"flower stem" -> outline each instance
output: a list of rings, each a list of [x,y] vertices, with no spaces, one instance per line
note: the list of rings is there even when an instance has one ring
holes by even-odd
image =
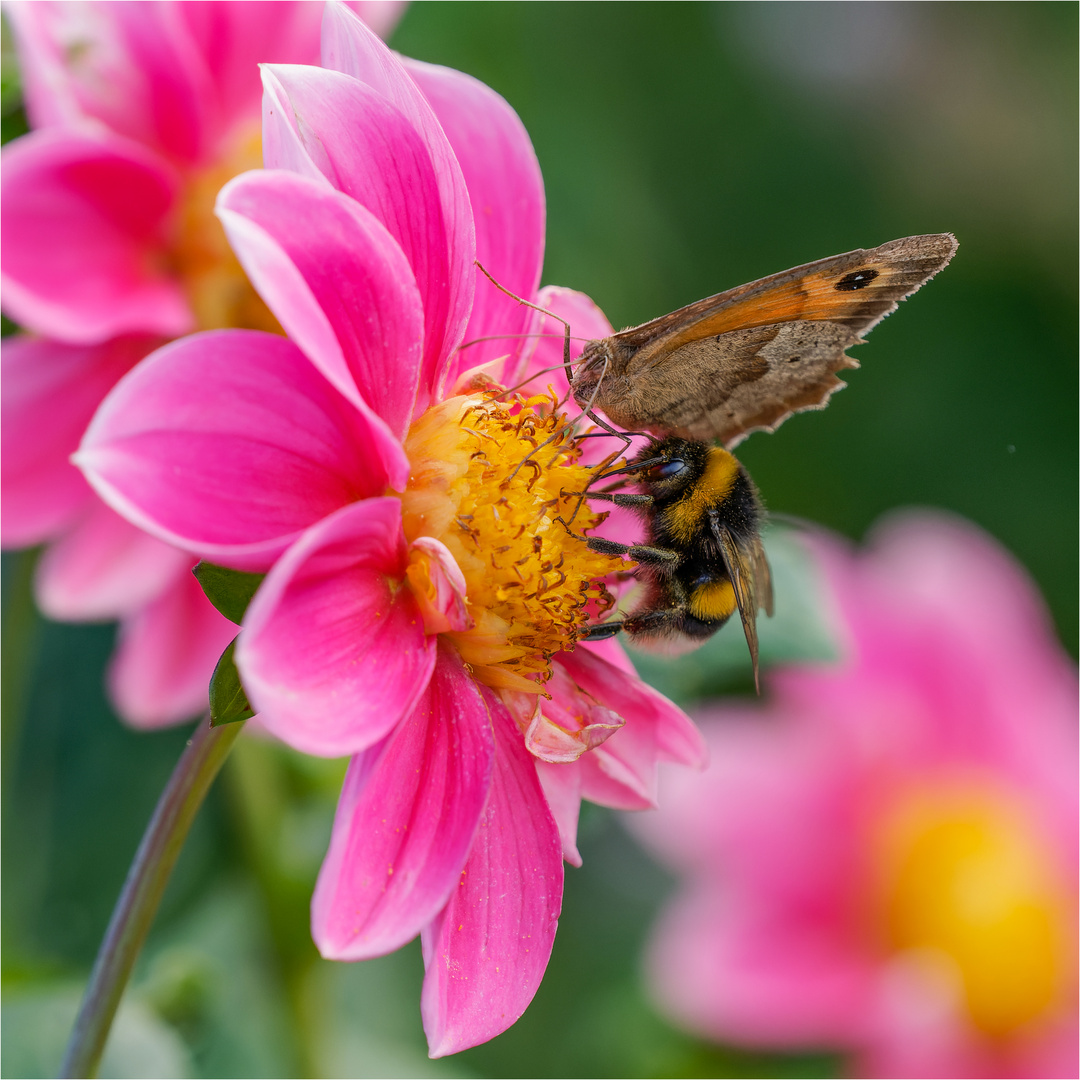
[[[134,964],[157,911],[162,896],[196,813],[244,724],[239,722],[212,728],[207,717],[197,727],[162,794],[133,861],[100,948],[59,1075],[66,1078],[95,1076],[117,1008]]]

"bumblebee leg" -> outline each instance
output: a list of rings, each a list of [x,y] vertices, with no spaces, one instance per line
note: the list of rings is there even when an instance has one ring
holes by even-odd
[[[632,636],[640,635],[662,634],[668,630],[681,630],[686,618],[687,610],[685,606],[647,611],[624,620],[623,627],[628,634]]]
[[[682,554],[676,551],[652,547],[645,545],[628,545],[600,537],[586,537],[586,542],[590,550],[603,554],[620,555],[628,555],[637,562],[660,566],[673,567],[682,560]]]
[[[688,611],[689,600],[685,590],[677,578],[671,578],[668,587],[668,592],[671,602],[669,607],[641,611],[623,620],[625,630],[630,636],[656,634],[662,634],[670,630],[679,631],[683,629]]]
[[[609,639],[614,636],[622,629],[624,624],[622,620],[615,620],[610,622],[595,624],[587,628],[584,634],[579,636],[578,641],[597,641]]]
[[[584,492],[584,496],[590,499],[608,501],[622,507],[651,506],[654,501],[653,497],[647,494],[590,492]]]

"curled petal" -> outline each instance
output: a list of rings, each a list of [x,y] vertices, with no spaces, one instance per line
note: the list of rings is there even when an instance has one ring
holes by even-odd
[[[1,210],[4,310],[24,327],[50,337],[77,344],[97,342],[118,335],[137,332],[174,336],[192,329],[193,317],[178,284],[172,280],[164,265],[168,220],[177,198],[178,179],[166,163],[134,143],[103,132],[45,129],[20,138],[4,148]]]
[[[571,653],[560,654],[559,661],[577,686],[622,717],[632,726],[654,728],[658,758],[698,768],[703,768],[709,757],[706,744],[698,728],[682,710],[623,667],[615,665],[589,649],[578,649]]]
[[[123,621],[108,673],[109,696],[118,714],[134,727],[149,729],[175,724],[207,710],[209,682],[218,659],[235,634],[236,627],[213,607],[186,566],[157,598]]]
[[[622,718],[603,706],[574,683],[562,666],[554,665],[551,677],[546,686],[550,699],[535,695],[507,692],[506,703],[524,735],[526,749],[541,761],[553,763],[567,763],[575,761],[584,753],[601,745],[625,723]]]
[[[403,440],[410,422],[421,369],[423,345],[423,308],[408,262],[395,241],[372,214],[339,192],[286,171],[257,171],[238,177],[222,190],[217,209],[232,244],[250,279],[291,337],[333,384],[362,410],[370,406],[396,437]]]
[[[444,910],[422,934],[426,972],[420,1004],[431,1057],[440,1057],[485,1042],[514,1024],[531,1001],[546,969],[561,908],[563,873],[559,834],[539,783],[533,758],[525,751],[515,722],[495,696],[486,690],[495,738],[495,759],[489,798],[460,881]]]
[[[407,577],[424,619],[426,632],[432,634],[469,629],[476,624],[468,609],[467,586],[463,573],[448,548],[439,541],[430,537],[420,537],[410,545]]]
[[[524,125],[507,102],[487,86],[465,73],[404,58],[403,64],[434,110],[462,168],[471,203],[476,233],[476,259],[505,289],[527,300],[533,299],[539,284],[544,252],[545,202],[541,171]],[[464,369],[484,365],[498,357],[508,357],[502,370],[512,373],[526,342],[520,338],[532,320],[533,312],[502,292],[477,270],[475,296],[465,335],[466,342],[492,335],[508,335],[456,353],[451,363],[447,379],[453,384]]]
[[[383,741],[352,760],[337,810],[330,847],[321,871],[312,904],[312,933],[323,956],[354,961],[384,954],[409,941],[443,907],[460,878],[488,796],[494,751],[488,707],[452,650],[442,649],[428,686],[411,714]]]
[[[51,618],[63,621],[88,621],[112,619],[128,616],[155,599],[192,565],[191,555],[163,543],[127,522],[99,500],[93,498],[83,517],[69,531],[46,550],[36,569],[35,593],[39,608]]]
[[[324,756],[350,755],[373,745],[410,713],[425,690],[435,662],[436,640],[425,635],[423,621],[410,589],[400,587],[406,570],[406,547],[402,531],[400,502],[392,498],[373,498],[347,506],[311,528],[273,567],[247,610],[235,657],[247,695],[268,730],[298,750]]]
[[[707,756],[705,744],[697,728],[682,711],[646,684],[587,649],[577,649],[572,653],[560,654],[557,660],[577,686],[625,720],[625,725],[608,741],[580,759],[584,797],[601,804],[627,810],[652,808],[656,805],[657,764],[661,759],[702,766]]]
[[[140,338],[120,338],[95,346],[69,346],[55,341],[14,336],[4,341],[0,366],[3,389],[0,464],[3,498],[2,536],[5,548],[23,546],[52,538],[84,513],[94,497],[82,476],[69,460],[99,403],[118,379],[155,345],[155,340]]]
[[[241,569],[264,570],[303,530],[345,504],[379,493],[408,465],[401,447],[377,417],[364,416],[338,393],[291,342],[275,335],[235,330],[198,334],[161,348],[121,380],[99,409],[74,460],[104,499],[124,516],[161,539],[212,560]]]

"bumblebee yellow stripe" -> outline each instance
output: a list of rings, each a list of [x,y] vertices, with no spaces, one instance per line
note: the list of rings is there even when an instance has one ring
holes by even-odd
[[[733,456],[722,448],[715,447],[710,450],[706,467],[701,477],[678,502],[665,510],[665,518],[671,530],[680,542],[689,543],[700,525],[701,519],[708,509],[719,506],[731,492],[738,474],[739,464]]]
[[[689,600],[689,610],[693,616],[703,621],[713,621],[726,618],[734,612],[737,606],[734,590],[730,581],[722,580],[699,586],[692,591]]]

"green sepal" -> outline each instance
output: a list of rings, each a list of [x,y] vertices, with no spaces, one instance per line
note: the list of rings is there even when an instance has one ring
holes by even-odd
[[[193,573],[207,597],[219,612],[237,625],[241,624],[248,605],[266,575],[244,572],[220,566],[201,560],[193,569]]]
[[[209,701],[212,727],[220,726],[248,719],[255,715],[249,703],[234,661],[234,651],[237,639],[234,638],[222,654],[216,666],[210,682],[209,691]]]

